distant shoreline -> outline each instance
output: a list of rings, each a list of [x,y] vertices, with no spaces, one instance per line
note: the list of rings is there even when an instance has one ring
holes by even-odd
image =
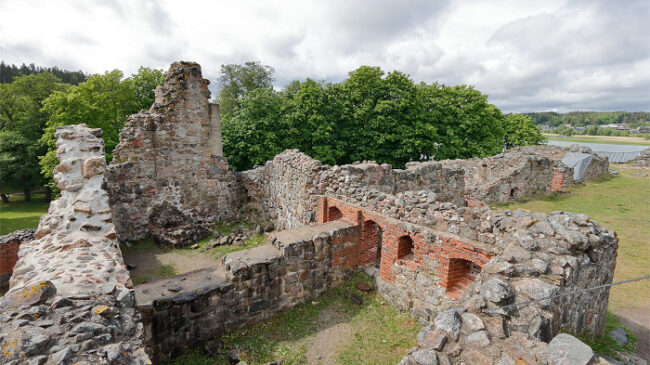
[[[550,140],[573,142],[608,144],[635,145],[650,146],[650,141],[640,137],[614,136],[593,136],[587,135],[571,136],[571,137],[554,134],[542,133],[546,138]]]

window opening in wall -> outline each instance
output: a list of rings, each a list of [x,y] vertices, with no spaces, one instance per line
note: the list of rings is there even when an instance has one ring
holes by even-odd
[[[398,241],[398,259],[405,260],[414,260],[413,248],[414,244],[413,245],[413,240],[410,236],[406,235],[399,238]]]
[[[468,260],[457,258],[452,258],[449,262],[449,270],[446,281],[447,295],[455,299],[459,298],[465,290],[466,288],[470,286],[480,272],[481,268],[476,264]]]
[[[343,216],[342,212],[336,207],[333,206],[328,209],[328,217],[327,221],[334,221],[342,218]]]

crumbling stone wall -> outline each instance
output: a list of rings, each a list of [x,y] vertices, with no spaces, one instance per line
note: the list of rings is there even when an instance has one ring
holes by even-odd
[[[554,146],[540,145],[513,148],[505,153],[488,158],[475,158],[463,160],[445,160],[441,162],[444,167],[462,169],[465,173],[465,195],[470,206],[477,206],[483,203],[503,202],[543,193],[561,190],[573,184],[573,169],[563,164],[561,159],[573,149]],[[590,179],[602,176],[608,173],[609,164],[607,159],[595,155],[585,173],[585,179]],[[589,149],[577,149],[586,153],[592,153]]]
[[[19,258],[10,281],[10,289],[0,302],[0,345],[3,349],[0,362],[7,364],[48,364],[81,363],[142,364],[151,363],[144,350],[143,329],[139,315],[135,309],[131,280],[123,261],[112,222],[107,193],[101,187],[105,167],[104,148],[101,129],[91,129],[84,125],[57,127],[57,156],[61,162],[53,171],[62,196],[51,203],[47,214],[42,216],[33,241],[20,244]]]
[[[33,240],[35,229],[24,229],[16,231],[6,235],[0,236],[0,291],[6,291],[9,287],[9,281],[13,271],[13,269],[18,259],[18,251],[21,244]]]
[[[616,235],[584,215],[559,212],[548,214],[526,212],[522,210],[497,212],[486,208],[476,209],[464,207],[458,208],[448,203],[428,203],[417,193],[406,192],[404,196],[406,208],[397,206],[395,197],[369,194],[361,201],[347,197],[347,204],[358,204],[359,209],[370,210],[402,222],[420,225],[439,232],[426,234],[422,228],[406,225],[406,231],[414,231],[413,236],[422,235],[430,250],[415,251],[414,265],[391,265],[389,274],[383,266],[380,287],[395,304],[413,309],[417,313],[436,313],[454,303],[443,299],[441,285],[430,285],[442,281],[439,270],[443,263],[437,255],[440,251],[449,250],[450,244],[459,241],[479,250],[473,254],[478,260],[467,259],[484,268],[464,293],[469,295],[481,282],[485,282],[494,275],[503,275],[502,280],[513,280],[512,286],[520,289],[524,298],[606,284],[612,281],[616,260],[617,240]],[[608,289],[593,293],[575,296],[553,302],[554,308],[545,314],[549,316],[550,333],[556,333],[561,324],[576,332],[599,334],[604,329],[606,307],[608,300]],[[504,270],[491,268],[497,263],[502,263]],[[542,279],[543,284],[537,283],[536,278]]]
[[[646,168],[650,167],[650,148],[648,148],[643,151],[642,151],[640,156],[636,158],[633,162],[636,166],[642,168]]]
[[[113,152],[113,160],[107,170],[106,185],[114,215],[117,234],[120,240],[138,240],[152,233],[149,227],[151,210],[165,203],[175,207],[187,217],[182,221],[199,223],[234,219],[243,203],[244,195],[235,173],[228,170],[228,163],[222,155],[220,139],[221,132],[217,106],[209,106],[208,80],[202,78],[200,65],[189,62],[177,62],[172,64],[162,85],[155,90],[155,102],[149,110],[132,115],[120,132],[120,142]],[[196,232],[194,224],[188,224],[190,231]],[[179,239],[177,243],[182,245],[185,240]]]
[[[593,157],[586,169],[584,176],[584,180],[588,180],[607,175],[609,172],[609,159],[606,157],[602,157],[592,151],[590,147],[574,144],[569,147],[564,147],[548,145],[535,145],[519,147],[518,150],[527,153],[534,153],[556,161],[561,161],[569,152],[578,152],[592,154]],[[567,186],[573,183],[572,179],[567,185]]]
[[[460,205],[464,204],[464,183],[462,170],[445,168],[439,162],[408,163],[405,170],[393,169],[387,164],[379,165],[373,162],[368,162],[339,166],[327,166],[296,150],[288,150],[278,155],[264,166],[243,172],[241,179],[250,199],[257,204],[264,217],[277,220],[278,226],[284,228],[295,228],[315,221],[314,213],[317,206],[317,196],[323,194],[335,197],[351,196],[361,198],[368,189],[380,193],[394,194],[409,190],[426,190],[434,200],[452,202]]]
[[[382,231],[380,275],[377,280],[380,293],[396,307],[410,311],[427,323],[437,322],[432,327],[445,328],[437,323],[439,316],[452,316],[457,323],[457,333],[425,334],[437,337],[439,347],[435,350],[441,358],[448,355],[453,363],[497,363],[503,357],[515,361],[522,356],[537,362],[548,358],[548,342],[561,330],[598,336],[604,329],[609,290],[605,289],[512,308],[504,306],[612,282],[616,260],[617,236],[583,215],[559,212],[549,214],[533,213],[521,210],[497,212],[487,209],[457,208],[449,204],[441,204],[429,209],[420,208],[431,204],[420,203],[420,199],[406,200],[414,206],[410,212],[397,210],[393,203],[395,198],[366,199],[358,205],[323,196],[318,212],[320,221],[327,221],[329,212],[340,212],[342,220],[378,223]],[[399,258],[399,237],[410,236],[415,244],[411,256]],[[468,322],[461,333],[462,321]],[[445,342],[449,342],[444,355]]]
[[[296,230],[273,233],[270,237],[269,244],[229,254],[223,257],[223,269],[206,269],[141,285],[135,288],[138,307],[143,316],[147,338],[146,343],[157,362],[177,356],[194,347],[249,324],[255,323],[318,296],[339,283],[350,273],[351,268],[343,264],[346,260],[336,254],[342,248],[358,242],[358,232],[351,223],[339,221],[313,227],[302,227]]]

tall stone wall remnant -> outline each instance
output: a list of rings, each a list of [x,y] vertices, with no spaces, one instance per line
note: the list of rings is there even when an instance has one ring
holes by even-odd
[[[227,220],[235,218],[244,198],[243,191],[235,173],[229,170],[221,146],[221,132],[218,106],[209,104],[208,80],[202,78],[200,65],[190,62],[176,62],[171,65],[163,84],[156,89],[154,103],[149,110],[132,115],[120,133],[120,142],[113,152],[113,160],[107,169],[106,184],[114,214],[116,230],[120,240],[136,240],[151,235],[157,240],[175,246],[184,245],[197,237],[198,225],[217,220]],[[176,208],[184,216],[180,227],[160,225],[150,219],[153,209],[159,211],[167,206]],[[189,239],[183,238],[187,230]],[[170,231],[174,231],[173,238]]]
[[[101,188],[106,164],[101,129],[91,129],[83,124],[56,128],[57,153],[60,163],[53,171],[62,196],[51,203],[47,214],[42,216],[33,241],[20,245],[19,258],[10,281],[10,289],[0,300],[0,364],[55,364],[78,363],[150,364],[144,345],[144,329],[136,310],[132,283],[118,244],[106,192]]]

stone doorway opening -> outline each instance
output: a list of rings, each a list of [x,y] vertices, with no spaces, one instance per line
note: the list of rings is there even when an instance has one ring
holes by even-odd
[[[375,222],[371,220],[368,220],[363,223],[361,249],[361,265],[366,265],[373,264],[378,268],[379,268],[381,256],[382,238],[383,233],[381,227]]]
[[[409,235],[405,235],[398,238],[398,254],[397,259],[402,260],[414,260],[414,250],[413,252],[414,245],[414,241]]]

